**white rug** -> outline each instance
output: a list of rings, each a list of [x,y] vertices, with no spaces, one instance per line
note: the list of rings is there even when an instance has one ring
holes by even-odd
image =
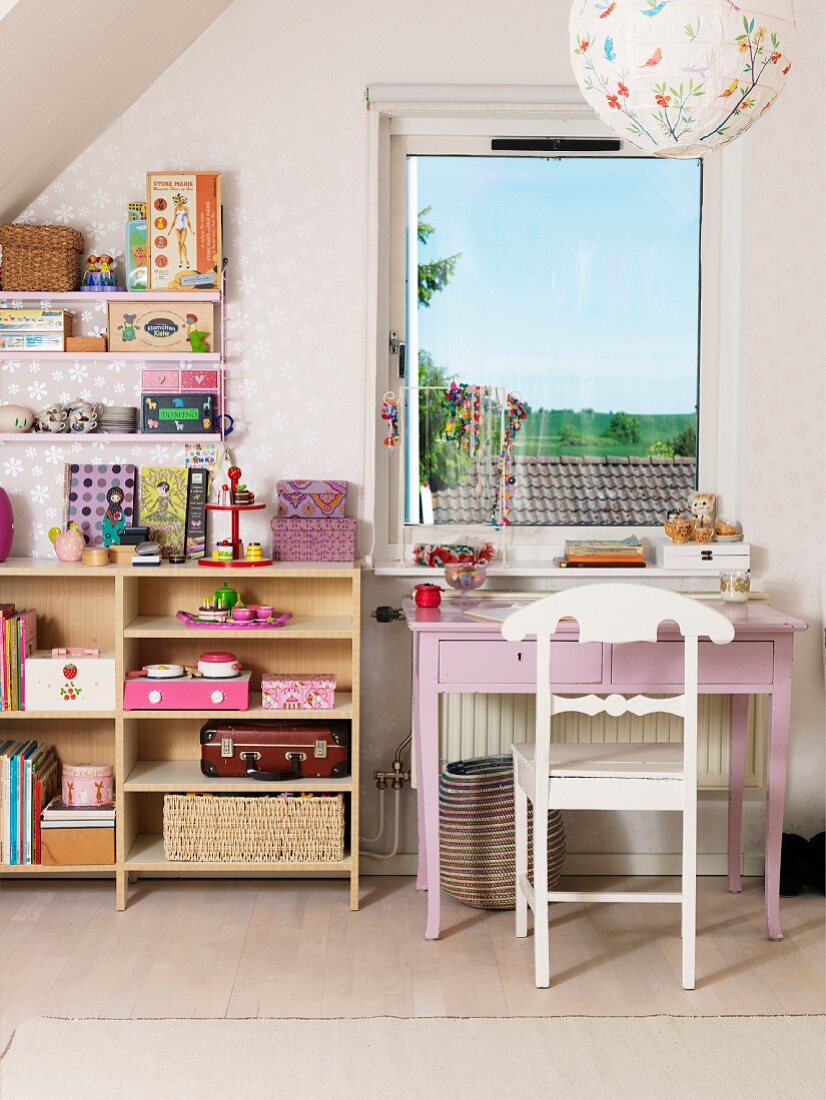
[[[413,1100],[507,1100],[529,1096],[554,1100],[664,1100],[737,1096],[757,1100],[822,1100],[824,1094],[824,1016],[735,1017],[654,1017],[477,1018],[269,1020],[93,1020],[33,1019],[19,1026],[0,1064],[0,1094],[4,1100],[52,1100],[59,1097],[227,1100],[250,1097],[283,1100]]]

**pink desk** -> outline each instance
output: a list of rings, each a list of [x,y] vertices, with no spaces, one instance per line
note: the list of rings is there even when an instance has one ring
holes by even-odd
[[[807,624],[755,601],[744,604],[714,603],[735,625],[735,639],[725,647],[700,642],[699,675],[701,694],[731,694],[731,732],[728,857],[729,890],[740,891],[739,863],[749,695],[770,695],[765,858],[765,890],[768,936],[775,941],[782,938],[779,904],[779,875],[789,737],[794,633],[807,629]],[[405,617],[413,638],[413,687],[414,735],[418,772],[419,866],[417,888],[428,890],[427,939],[440,937],[439,760],[439,697],[440,693],[534,693],[535,684],[534,642],[513,643],[502,640],[500,624],[475,621],[465,616],[454,599],[435,609],[418,609],[409,597],[405,602]],[[564,694],[597,693],[682,692],[683,646],[675,624],[663,624],[657,642],[623,645],[579,644],[577,623],[562,623],[552,645],[555,691]],[[465,606],[485,608],[510,605],[487,600]]]

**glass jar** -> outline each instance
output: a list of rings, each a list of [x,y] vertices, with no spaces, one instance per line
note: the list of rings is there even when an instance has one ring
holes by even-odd
[[[720,593],[722,601],[733,602],[745,602],[749,600],[750,586],[750,572],[746,570],[731,570],[720,572]]]

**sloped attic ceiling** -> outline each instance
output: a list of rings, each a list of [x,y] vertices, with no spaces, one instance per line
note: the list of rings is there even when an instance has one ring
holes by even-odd
[[[172,64],[233,0],[223,0],[67,0],[0,0],[0,221],[12,220],[77,156],[114,121]],[[204,79],[215,79],[217,74],[204,73]]]

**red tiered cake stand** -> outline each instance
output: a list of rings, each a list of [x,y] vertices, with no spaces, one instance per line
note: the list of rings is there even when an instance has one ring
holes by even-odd
[[[264,509],[266,503],[256,503],[245,505],[237,505],[205,504],[208,511],[231,512],[231,537],[233,553],[233,561],[221,561],[206,557],[199,560],[199,565],[206,567],[221,568],[254,568],[273,564],[271,559],[248,560],[242,556],[239,530],[240,524],[240,513]]]

